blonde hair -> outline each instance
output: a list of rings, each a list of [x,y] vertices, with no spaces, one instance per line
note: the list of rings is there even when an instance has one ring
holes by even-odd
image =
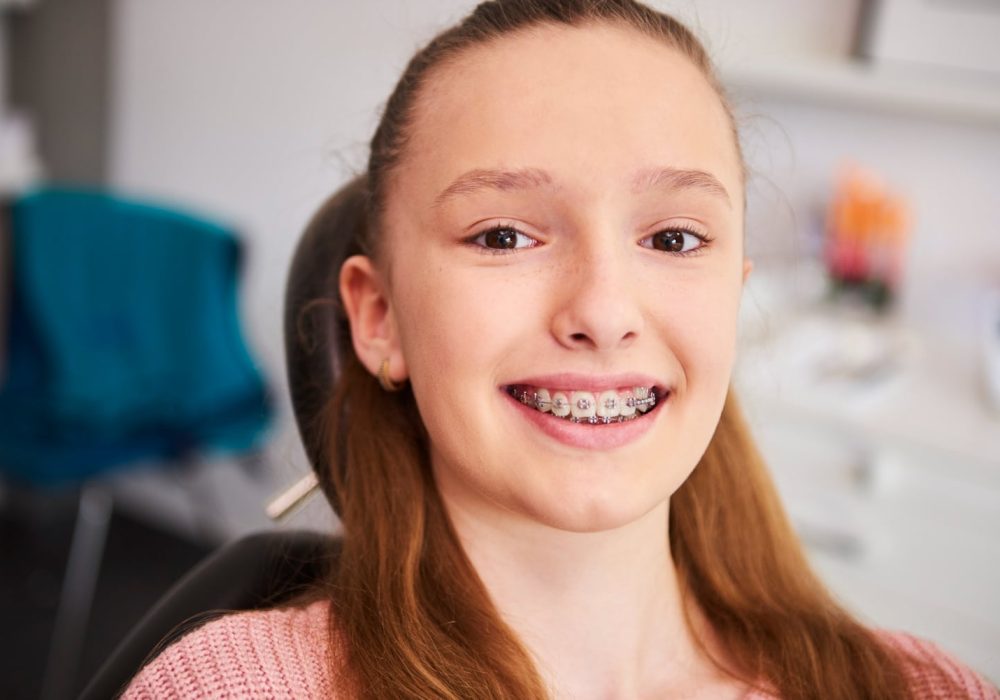
[[[305,435],[323,490],[340,515],[345,535],[338,567],[322,590],[331,600],[331,631],[345,646],[338,678],[345,696],[374,698],[547,698],[547,691],[526,649],[502,619],[457,538],[438,493],[429,463],[428,438],[410,390],[386,394],[354,354],[342,309],[338,307],[336,348],[340,364],[333,393]],[[694,472],[671,498],[669,540],[684,595],[697,603],[744,681],[770,684],[783,699],[908,698],[903,661],[835,603],[811,571],[731,392],[714,435]],[[438,68],[470,49],[531,26],[611,22],[630,27],[684,53],[727,102],[704,48],[689,30],[673,18],[630,0],[497,0],[479,5],[464,21],[436,37],[412,58],[390,98],[372,141],[368,171],[335,194],[315,217],[307,234],[332,230],[350,238],[351,246],[343,254],[377,252],[390,175],[405,150],[417,99]]]

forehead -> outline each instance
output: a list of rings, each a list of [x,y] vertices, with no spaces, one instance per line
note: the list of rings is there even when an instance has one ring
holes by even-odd
[[[448,181],[459,172],[482,167],[541,167],[569,180],[602,187],[601,178],[617,176],[646,165],[699,169],[714,173],[730,192],[742,192],[741,167],[728,115],[718,95],[697,67],[679,51],[632,28],[609,24],[594,24],[577,27],[544,25],[515,33],[467,50],[432,71],[417,98],[399,171],[405,181],[407,171],[418,173],[420,182],[426,187]]]

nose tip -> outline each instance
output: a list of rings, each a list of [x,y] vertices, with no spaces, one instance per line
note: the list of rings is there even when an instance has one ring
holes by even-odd
[[[633,274],[621,263],[608,256],[596,257],[590,262],[576,267],[574,273],[560,280],[561,292],[558,305],[552,319],[553,334],[560,343],[568,348],[600,351],[624,348],[631,344],[641,333],[643,320]]]

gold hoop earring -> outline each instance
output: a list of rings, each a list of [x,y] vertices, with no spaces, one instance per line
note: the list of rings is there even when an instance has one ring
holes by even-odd
[[[403,388],[403,383],[397,383],[390,379],[388,375],[389,369],[389,360],[387,358],[383,360],[378,372],[377,378],[383,390],[390,392],[395,392]]]

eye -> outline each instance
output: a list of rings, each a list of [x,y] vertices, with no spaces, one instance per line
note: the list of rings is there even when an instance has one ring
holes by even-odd
[[[499,225],[481,233],[470,239],[471,243],[486,249],[490,252],[503,252],[532,247],[538,244],[536,240],[509,225]]]
[[[662,230],[643,240],[644,247],[648,247],[653,249],[675,254],[684,255],[695,253],[709,243],[709,239],[705,235],[684,228],[680,227]]]

